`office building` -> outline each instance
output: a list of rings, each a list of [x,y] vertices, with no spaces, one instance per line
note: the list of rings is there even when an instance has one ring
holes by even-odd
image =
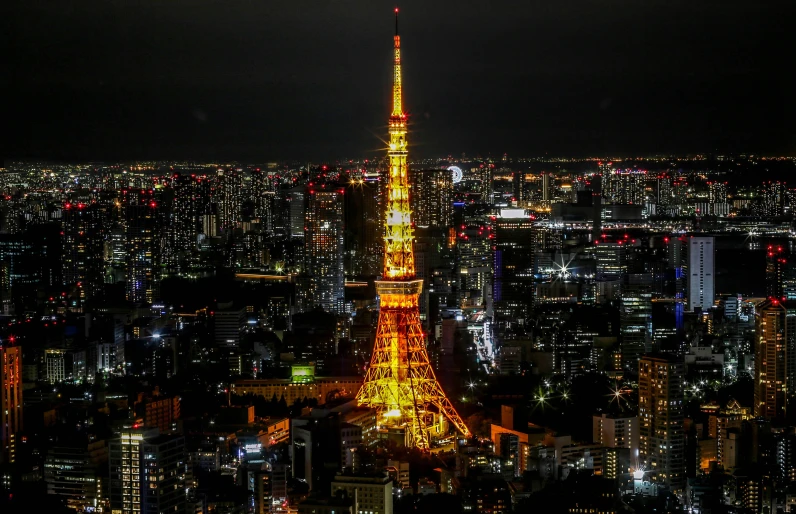
[[[305,269],[311,276],[311,296],[313,305],[321,306],[327,312],[343,312],[344,296],[344,270],[343,189],[313,189],[308,190],[308,201],[306,213],[305,256],[306,263]]]
[[[22,352],[20,347],[16,346],[10,341],[0,341],[0,463],[15,463],[16,457],[17,434],[23,429],[22,373]]]
[[[690,237],[688,244],[688,310],[693,311],[698,309],[703,311],[712,307],[714,303],[715,287],[715,273],[714,264],[715,238],[707,235],[706,237]]]
[[[596,262],[596,274],[598,280],[621,280],[627,271],[627,246],[623,241],[615,242],[606,242],[600,241],[595,244],[594,251]]]
[[[652,333],[652,274],[629,274],[625,276],[620,299],[620,325],[621,349],[623,366],[629,370],[637,369],[639,357],[644,353],[651,351]]]
[[[503,209],[500,215],[493,219],[493,264],[494,268],[493,295],[494,308],[496,315],[513,320],[523,320],[527,318],[533,306],[534,297],[535,237],[533,222],[528,214],[519,209]]]
[[[353,513],[381,514],[393,514],[392,481],[388,476],[377,476],[337,475],[331,485],[331,492],[333,497],[340,491],[346,492],[348,498],[354,501]]]
[[[791,302],[785,302],[775,299],[768,299],[756,308],[755,331],[755,356],[754,407],[753,411],[755,416],[771,420],[785,419],[787,391],[796,384],[796,306]]]
[[[45,380],[52,384],[63,382],[67,377],[67,351],[63,349],[46,349],[44,357],[45,371]]]
[[[64,500],[67,506],[78,511],[89,512],[102,506],[102,502],[105,497],[102,485],[108,469],[108,449],[104,440],[83,440],[65,443],[59,443],[48,451],[44,464],[44,479],[47,486],[47,494],[57,496]]]
[[[666,485],[675,491],[682,491],[685,484],[685,457],[683,389],[684,385],[684,363],[675,357],[651,355],[646,355],[639,360],[639,459],[647,472],[653,472],[654,480]]]
[[[118,439],[110,443],[110,495],[111,511],[121,514],[158,514],[166,512],[182,513],[186,510],[186,494],[184,481],[186,456],[183,437],[158,435],[158,430],[122,429]]]
[[[221,348],[237,348],[240,343],[240,335],[246,321],[245,313],[245,309],[241,309],[233,308],[231,304],[227,304],[220,309],[212,313],[214,332],[214,339],[217,346]]]

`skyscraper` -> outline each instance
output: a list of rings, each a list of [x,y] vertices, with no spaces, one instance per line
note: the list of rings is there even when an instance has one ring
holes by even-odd
[[[166,228],[167,235],[163,258],[164,263],[171,272],[180,272],[183,268],[183,262],[197,246],[198,236],[203,230],[203,215],[207,213],[210,205],[210,184],[205,176],[175,174],[172,178],[170,191],[171,195],[171,208],[167,212],[168,221]]]
[[[219,169],[215,178],[215,185],[212,195],[213,203],[217,205],[218,218],[219,228],[224,232],[228,231],[235,227],[240,218],[242,203],[242,182],[241,169],[229,170]]]
[[[596,271],[597,279],[602,280],[622,280],[627,271],[627,246],[623,241],[615,242],[606,242],[598,241],[594,248],[596,263]]]
[[[766,253],[766,297],[770,299],[775,298],[781,300],[792,300],[796,299],[796,267],[790,257],[790,253],[786,245],[781,243],[767,244]]]
[[[437,169],[414,170],[410,175],[410,198],[412,210],[416,225],[420,227],[430,227],[445,228],[451,225],[453,213],[453,181],[451,171],[444,169]]]
[[[343,189],[310,188],[308,192],[308,204],[306,212],[305,258],[306,262],[305,270],[312,276],[312,300],[315,305],[319,305],[329,312],[340,312],[344,302],[344,270]]]
[[[151,303],[159,297],[161,244],[161,232],[162,225],[158,216],[158,206],[152,190],[123,190],[123,196],[124,214],[126,230],[126,296],[128,301],[136,303]]]
[[[377,293],[380,298],[380,310],[373,353],[363,384],[357,395],[357,403],[377,409],[382,428],[395,436],[402,435],[407,446],[429,449],[432,435],[442,435],[444,428],[443,417],[465,436],[469,436],[470,432],[443,391],[430,364],[419,314],[419,298],[424,282],[416,278],[414,258],[414,234],[411,216],[407,160],[407,117],[402,108],[400,41],[398,33],[398,11],[396,7],[395,14],[393,108],[389,121],[390,140],[388,153],[390,164],[387,193],[384,272],[382,280],[376,282]],[[430,410],[433,405],[439,413]]]
[[[23,428],[22,375],[22,355],[21,348],[14,345],[13,341],[0,341],[0,463],[14,463],[16,459],[16,451],[17,435]]]
[[[768,419],[784,419],[786,408],[786,392],[796,385],[796,309],[796,305],[773,298],[760,304],[756,309],[755,346],[754,415]]]
[[[495,313],[507,319],[527,319],[533,304],[534,295],[535,237],[536,233],[531,217],[525,212],[513,209],[505,209],[493,220],[493,250],[494,266],[493,299]]]
[[[640,439],[639,457],[644,470],[652,473],[653,479],[665,484],[675,490],[682,490],[685,482],[684,432],[683,428],[684,416],[683,395],[684,363],[675,357],[665,356],[646,355],[639,360],[639,407]]]
[[[631,370],[636,369],[639,358],[642,354],[651,350],[652,324],[652,274],[626,274],[622,288],[620,306],[620,327],[622,362],[624,368]]]
[[[103,243],[100,224],[101,213],[96,206],[83,203],[68,203],[63,205],[62,214],[62,223],[63,243],[62,248],[63,280],[67,286],[76,288],[76,297],[80,303],[92,297],[99,292],[103,282],[102,257],[103,251]]]
[[[381,182],[378,177],[368,177],[365,171],[361,177],[351,179],[344,195],[345,205],[344,209],[345,223],[345,248],[346,260],[345,267],[347,275],[356,276],[371,276],[379,274],[382,258],[382,235],[383,211],[381,199]]]
[[[702,237],[691,237],[688,244],[688,309],[692,311],[697,309],[706,310],[713,306],[715,286],[714,279],[714,262],[715,240],[711,235]]]

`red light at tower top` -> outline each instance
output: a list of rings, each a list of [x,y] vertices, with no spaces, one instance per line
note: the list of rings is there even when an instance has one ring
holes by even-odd
[[[396,8],[395,6],[394,11],[396,14],[399,12],[399,8],[397,7]]]

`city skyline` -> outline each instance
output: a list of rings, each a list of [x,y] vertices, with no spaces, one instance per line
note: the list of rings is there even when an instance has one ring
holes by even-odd
[[[2,157],[72,160],[163,159],[322,159],[344,155],[381,156],[383,121],[375,114],[385,110],[389,70],[380,59],[380,34],[389,27],[380,14],[389,6],[371,2],[286,4],[263,6],[233,1],[222,12],[210,4],[191,5],[175,2],[139,9],[108,3],[85,3],[77,10],[60,3],[40,12],[35,4],[23,3],[12,9],[10,39],[12,43],[9,124],[16,128]],[[534,6],[404,2],[404,31],[410,37],[407,102],[417,154],[554,155],[726,152],[794,154],[794,137],[786,122],[795,109],[782,62],[788,37],[776,19],[785,19],[794,9],[789,2],[723,2],[720,8],[684,2],[668,3],[665,9],[622,1],[607,5],[580,0],[566,5]]]
[[[320,2],[283,6],[176,0],[169,4],[88,3],[42,10],[36,3],[13,10],[36,15],[34,24],[14,23],[12,40],[31,42],[35,63],[17,52],[11,68],[31,70],[15,85],[12,147],[92,154],[77,164],[13,159],[0,163],[0,511],[49,513],[450,514],[578,513],[763,514],[795,511],[796,491],[796,191],[796,158],[748,152],[750,142],[771,148],[793,137],[766,108],[779,102],[781,121],[789,116],[787,99],[771,89],[773,51],[757,60],[784,32],[753,21],[781,10],[739,2],[710,5],[574,1],[568,7],[525,5],[418,5],[410,0],[407,18],[401,6],[380,10],[378,23],[372,3],[357,10]],[[676,145],[717,144],[706,153],[597,158],[590,147],[630,144],[637,156],[649,145]],[[498,154],[438,153],[450,141],[472,148],[501,143]],[[248,150],[300,151],[302,159],[246,158]],[[564,148],[563,157],[517,157],[545,145]],[[274,42],[267,53],[232,51],[251,43]],[[379,82],[375,55],[393,70],[387,83]],[[171,160],[145,160],[157,148],[172,152]],[[209,162],[202,156],[233,151],[235,159]],[[74,97],[38,96],[36,84]],[[103,156],[127,151],[138,154],[129,162]],[[376,33],[393,47],[361,43]],[[546,37],[562,45],[537,48],[532,43]],[[371,87],[392,91],[384,106]],[[238,68],[260,56],[263,68]],[[357,159],[328,160],[351,150]],[[369,139],[351,136],[359,123]],[[389,123],[368,125],[376,112]],[[769,77],[750,90],[747,79]]]

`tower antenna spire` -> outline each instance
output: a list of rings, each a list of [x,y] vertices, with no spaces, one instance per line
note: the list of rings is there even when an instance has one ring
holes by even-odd
[[[397,36],[399,35],[398,24],[398,17],[399,9],[397,6],[394,8],[395,18],[395,35]]]

